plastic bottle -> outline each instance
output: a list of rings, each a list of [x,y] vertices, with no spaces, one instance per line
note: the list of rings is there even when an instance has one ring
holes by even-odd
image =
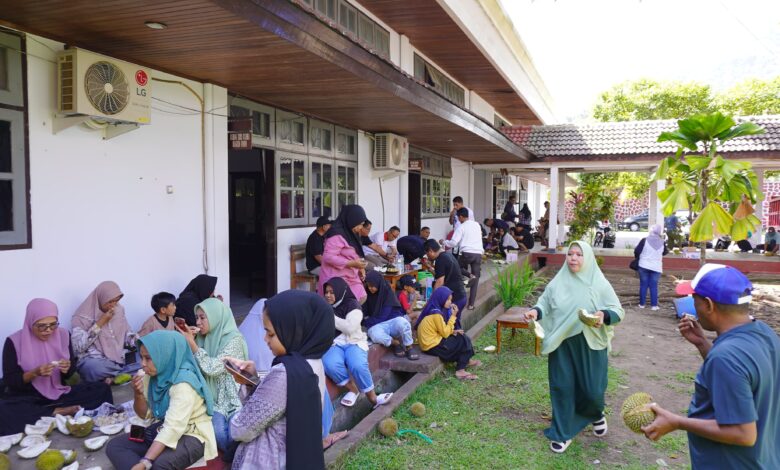
[[[432,294],[432,290],[433,278],[431,277],[426,277],[425,280],[425,298],[426,302],[430,298]]]

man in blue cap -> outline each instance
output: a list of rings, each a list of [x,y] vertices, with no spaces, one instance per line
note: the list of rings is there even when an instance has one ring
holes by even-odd
[[[704,360],[695,380],[695,389],[687,417],[677,415],[653,404],[652,408],[656,415],[654,422],[642,429],[648,438],[655,440],[672,431],[683,430],[688,432],[691,461],[693,469],[732,468],[780,469],[780,348],[780,339],[774,331],[763,322],[753,320],[749,314],[752,284],[740,271],[732,267],[718,264],[704,264],[691,282],[679,284],[676,290],[679,295],[693,295],[698,321],[685,316],[678,325],[683,337],[696,346]],[[704,329],[717,332],[717,337],[711,344],[704,334]]]

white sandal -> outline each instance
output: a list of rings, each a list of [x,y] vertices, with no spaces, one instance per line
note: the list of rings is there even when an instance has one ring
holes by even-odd
[[[355,393],[350,391],[345,394],[340,403],[344,406],[346,407],[350,407],[354,406],[357,400],[358,396],[359,395]]]
[[[555,453],[560,453],[558,454],[565,452],[566,450],[572,442],[572,440],[570,439],[564,442],[551,441],[550,445],[550,449]]]
[[[601,419],[597,421],[592,423],[593,429],[593,434],[597,437],[603,437],[607,434],[608,428],[606,417],[602,417]]]
[[[389,402],[393,394],[394,393],[382,393],[384,394],[377,395],[376,403],[373,408],[374,409]]]

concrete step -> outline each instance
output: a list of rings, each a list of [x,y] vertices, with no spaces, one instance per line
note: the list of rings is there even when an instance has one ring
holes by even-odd
[[[439,358],[421,352],[418,345],[414,345],[413,350],[419,355],[419,359],[415,361],[411,361],[403,357],[397,357],[389,350],[380,358],[380,367],[388,369],[397,372],[422,373],[430,373],[438,367],[441,363]]]

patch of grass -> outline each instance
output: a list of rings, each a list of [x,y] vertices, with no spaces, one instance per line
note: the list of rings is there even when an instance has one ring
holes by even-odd
[[[695,372],[678,372],[673,375],[673,378],[677,381],[686,384],[692,384],[695,380]]]
[[[336,469],[479,468],[551,468],[570,469],[583,468],[598,459],[602,460],[607,443],[576,439],[564,455],[550,453],[549,442],[541,432],[549,426],[551,411],[547,373],[547,357],[533,357],[533,334],[526,330],[518,330],[516,336],[505,335],[500,355],[480,353],[476,357],[483,361],[483,367],[475,371],[480,378],[473,382],[461,382],[454,378],[452,368],[447,368],[444,373],[420,387],[393,414],[401,429],[416,429],[434,440],[432,445],[408,434],[401,438],[385,438],[376,433],[365,440],[357,449],[336,465]],[[495,326],[484,332],[475,343],[475,351],[495,343]],[[610,367],[608,394],[614,393],[620,383],[625,382],[625,374]],[[409,413],[410,404],[418,401],[426,405],[426,415],[417,419]],[[639,461],[626,453],[622,468],[641,468]]]

